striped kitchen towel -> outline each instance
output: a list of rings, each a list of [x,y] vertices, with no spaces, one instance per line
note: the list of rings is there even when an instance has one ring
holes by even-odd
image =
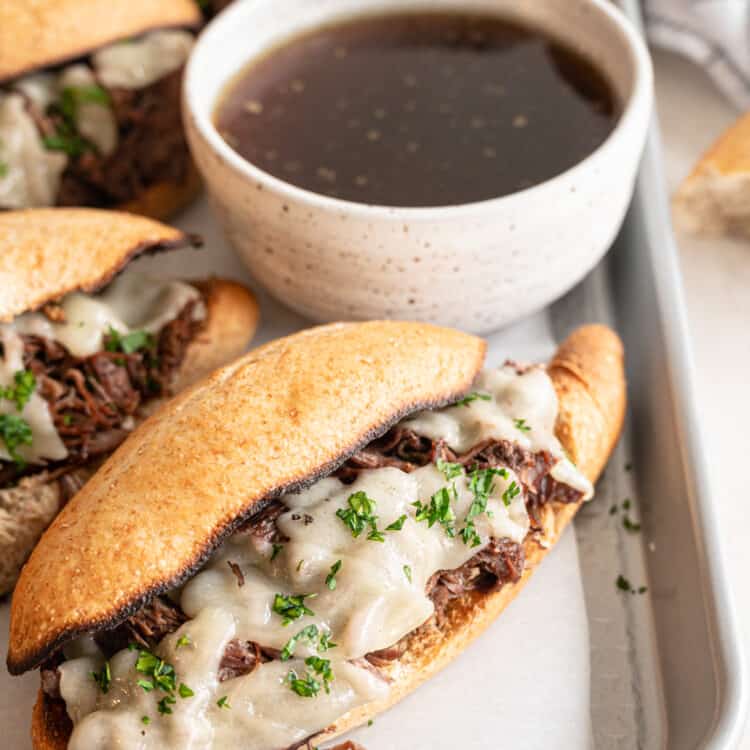
[[[725,95],[743,110],[750,109],[750,0],[644,0],[643,7],[649,39],[653,44],[674,50],[691,58],[708,72]]]

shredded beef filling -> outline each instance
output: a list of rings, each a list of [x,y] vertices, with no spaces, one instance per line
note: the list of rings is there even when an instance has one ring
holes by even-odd
[[[348,459],[334,474],[344,482],[353,482],[361,470],[392,466],[407,472],[440,459],[463,464],[468,470],[505,466],[515,472],[528,491],[527,507],[533,519],[544,504],[552,501],[566,503],[581,500],[581,493],[554,480],[548,473],[556,460],[547,452],[532,453],[506,440],[486,440],[463,454],[456,454],[442,441],[433,441],[401,427],[396,427]],[[491,592],[518,581],[524,569],[525,559],[523,546],[507,538],[492,538],[488,545],[457,569],[437,571],[428,581],[426,591],[436,607],[434,618],[420,627],[440,627],[445,619],[452,601],[471,591]],[[177,605],[160,596],[116,629],[97,635],[97,641],[108,656],[133,641],[152,648],[164,635],[177,629],[187,619]],[[260,663],[279,658],[280,652],[249,641],[235,640],[229,643],[220,663],[219,680],[223,681],[251,673]],[[276,524],[278,517],[288,509],[276,499],[237,529],[268,543],[285,541]],[[373,652],[353,662],[379,674],[378,669],[403,656],[414,633],[410,633],[390,647]],[[56,671],[56,665],[43,668],[42,688],[53,698],[56,688],[53,675]],[[167,601],[169,611],[177,610],[179,615],[156,618],[153,608],[160,612]],[[240,586],[245,581],[233,570]],[[306,740],[287,750],[306,746]],[[155,619],[161,627],[151,627]]]
[[[135,90],[109,89],[108,92],[118,128],[119,137],[117,149],[108,158],[90,150],[85,151],[80,157],[72,159],[63,174],[57,201],[60,206],[75,206],[84,205],[108,207],[128,202],[138,197],[149,187],[160,182],[182,183],[188,173],[190,161],[180,115],[181,69],[144,88]],[[43,133],[50,135],[56,131],[55,114],[35,117]]]
[[[24,366],[36,376],[38,393],[47,401],[55,427],[69,454],[65,460],[45,467],[59,478],[64,500],[68,499],[88,478],[87,472],[77,470],[113,452],[128,435],[139,407],[147,400],[168,394],[173,375],[183,360],[188,345],[203,324],[193,318],[195,302],[190,302],[181,311],[178,316],[162,329],[152,349],[130,353],[101,351],[84,358],[75,357],[60,343],[36,336],[24,335]],[[0,462],[0,488],[39,468],[31,466],[21,468],[10,462]]]

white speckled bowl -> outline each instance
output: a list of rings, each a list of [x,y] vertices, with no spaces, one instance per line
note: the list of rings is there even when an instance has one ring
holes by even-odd
[[[625,18],[606,0],[313,0],[240,0],[217,18],[201,35],[187,66],[183,106],[189,142],[227,236],[255,277],[283,302],[314,320],[381,318],[421,319],[485,333],[542,307],[567,291],[595,265],[610,245],[622,221],[632,190],[652,106],[652,72],[647,49]],[[613,133],[595,152],[568,171],[537,186],[499,199],[442,208],[396,208],[359,204],[325,197],[289,184],[266,173],[236,154],[216,131],[211,118],[222,88],[249,60],[299,32],[338,19],[389,11],[456,9],[488,12],[517,19],[542,29],[586,55],[607,75],[622,105],[622,115]]]

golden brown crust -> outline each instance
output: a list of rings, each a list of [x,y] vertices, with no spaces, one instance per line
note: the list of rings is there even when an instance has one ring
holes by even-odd
[[[746,113],[728,128],[701,158],[675,194],[673,201],[675,219],[682,228],[690,232],[709,235],[730,234],[750,236],[750,113]]]
[[[199,174],[191,159],[189,161],[188,172],[185,178],[181,183],[169,182],[160,182],[152,185],[144,191],[135,199],[117,207],[117,210],[140,215],[163,221],[172,217],[189,205],[200,194],[202,187],[202,182]]]
[[[125,2],[112,2],[108,0],[3,0],[0,4],[0,83],[34,70],[58,64],[87,54],[114,41],[130,38],[155,29],[173,27],[197,28],[202,21],[198,4],[193,0],[129,0]]]
[[[602,326],[588,326],[576,330],[562,345],[547,368],[558,392],[560,407],[557,433],[566,450],[592,481],[596,480],[621,432],[626,396],[622,345],[616,334]],[[543,536],[528,539],[525,544],[526,565],[520,581],[491,594],[473,592],[455,601],[448,613],[447,624],[442,628],[423,629],[413,638],[405,655],[386,669],[393,683],[386,700],[362,706],[348,713],[326,731],[310,739],[316,744],[333,738],[363,723],[396,703],[451,662],[490,625],[517,595],[575,515],[581,504],[554,504],[544,507],[542,519]],[[59,714],[62,703],[56,708],[40,691],[33,717],[34,750],[62,750],[66,745],[70,724],[66,714]]]
[[[243,518],[280,492],[315,481],[410,411],[448,403],[466,392],[481,369],[486,345],[480,338],[419,323],[373,322],[323,326],[272,342],[217,372],[181,395],[144,423],[114,454],[50,526],[24,567],[13,598],[8,666],[14,674],[35,666],[63,642],[82,632],[120,622],[148,598],[188,578]],[[142,549],[157,544],[160,554],[144,558]]]
[[[141,216],[111,211],[81,208],[49,208],[0,212],[0,322],[7,321],[26,311],[35,309],[74,290],[93,291],[104,285],[133,258],[141,253],[196,244],[196,239],[179,230]]]

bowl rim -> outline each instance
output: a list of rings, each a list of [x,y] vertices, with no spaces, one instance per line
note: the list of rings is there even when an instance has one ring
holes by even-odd
[[[213,19],[198,37],[185,68],[182,91],[183,119],[193,125],[208,148],[226,164],[256,188],[261,187],[289,203],[366,218],[385,218],[409,221],[431,221],[437,218],[455,217],[495,208],[501,203],[507,204],[536,191],[547,189],[568,181],[571,177],[588,168],[635,126],[644,110],[650,115],[653,97],[653,72],[651,60],[644,40],[620,9],[607,0],[581,0],[608,23],[612,31],[620,36],[628,50],[632,76],[631,89],[615,126],[602,143],[584,158],[566,170],[530,187],[498,197],[458,204],[418,207],[407,207],[366,203],[327,196],[293,184],[271,174],[240,155],[222,137],[215,126],[212,118],[215,102],[202,101],[195,89],[196,71],[220,49],[225,30],[235,25],[242,15],[252,12],[260,5],[275,0],[254,0],[254,2],[236,2]],[[243,68],[239,67],[224,78],[221,89]],[[642,122],[645,131],[649,117]],[[459,10],[461,0],[455,0]],[[253,59],[249,56],[243,65]]]

